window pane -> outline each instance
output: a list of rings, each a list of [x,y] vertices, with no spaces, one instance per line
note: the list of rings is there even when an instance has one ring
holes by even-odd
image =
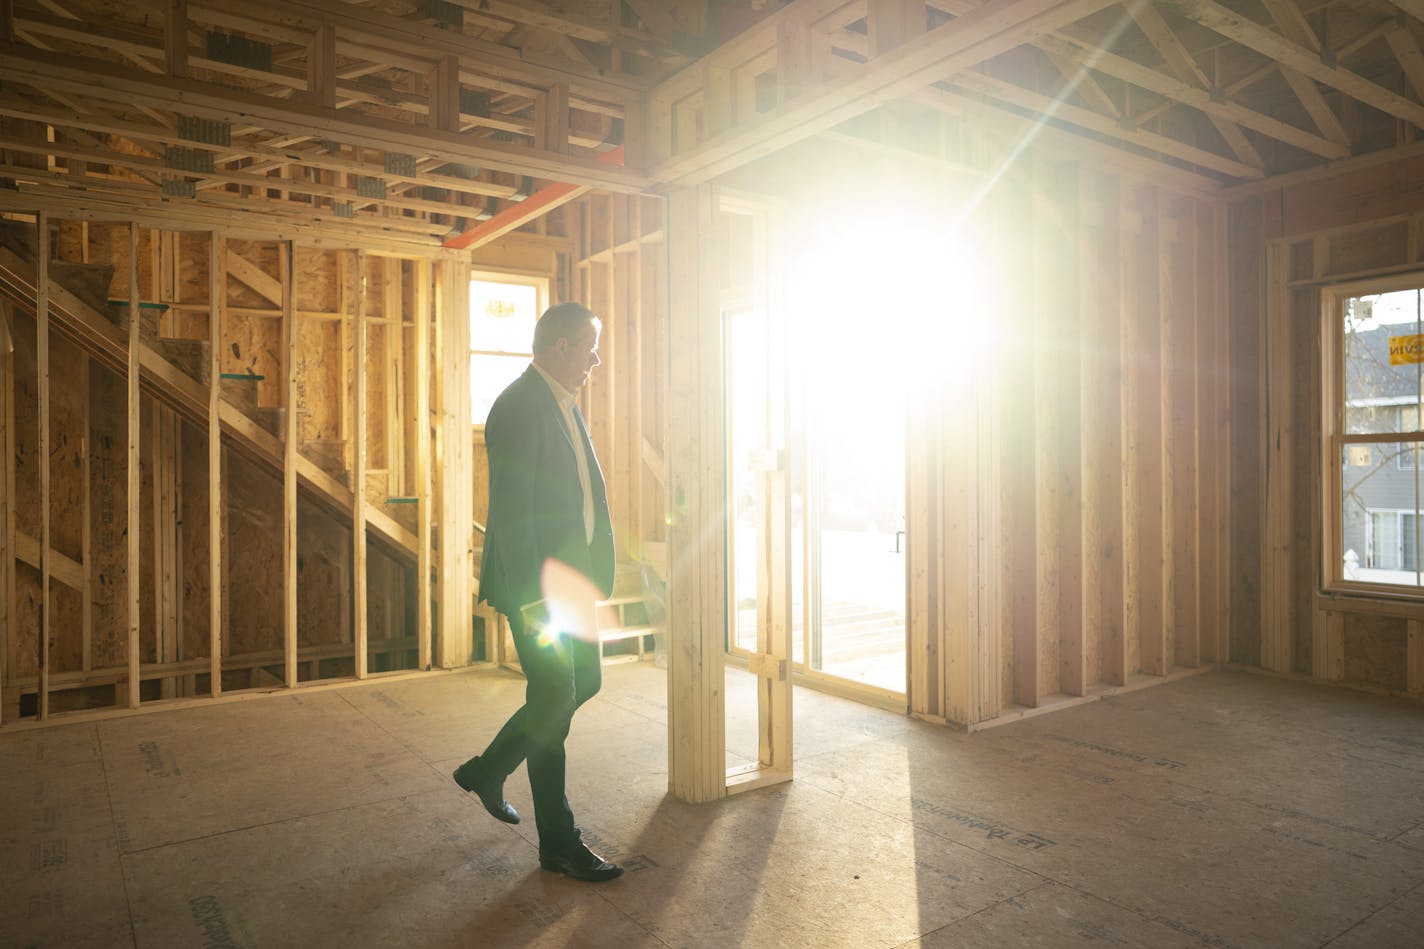
[[[1346,580],[1417,587],[1421,580],[1415,568],[1418,562],[1417,513],[1419,509],[1415,469],[1400,467],[1401,454],[1417,452],[1417,442],[1345,445],[1341,457],[1341,530],[1342,577]]]
[[[531,354],[534,328],[538,315],[538,296],[536,287],[529,285],[489,282],[476,280],[471,282],[471,350]]]
[[[1401,568],[1412,571],[1418,569],[1417,528],[1417,515],[1412,513],[1405,513],[1400,515],[1401,544]]]
[[[484,425],[490,409],[496,397],[528,367],[530,358],[521,356],[502,356],[472,355],[471,362],[472,423],[476,425]]]
[[[1417,422],[1420,397],[1421,366],[1416,361],[1408,361],[1420,342],[1420,290],[1412,290],[1350,298],[1345,301],[1343,323],[1345,400],[1345,434],[1390,432],[1412,429]],[[1400,406],[1412,409],[1413,415],[1401,413]]]

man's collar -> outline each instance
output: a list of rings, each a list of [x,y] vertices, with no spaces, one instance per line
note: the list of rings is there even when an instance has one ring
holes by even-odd
[[[560,407],[564,407],[573,404],[574,396],[570,393],[549,373],[535,362],[530,364],[546,382]]]

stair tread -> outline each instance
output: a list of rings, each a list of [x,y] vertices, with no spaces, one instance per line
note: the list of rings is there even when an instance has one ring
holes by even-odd
[[[640,635],[656,634],[663,632],[663,627],[652,625],[635,626],[600,628],[599,635],[601,640],[609,641],[630,638]]]
[[[598,601],[596,605],[601,607],[606,606],[616,606],[644,602],[648,599],[646,595],[640,594],[630,594],[626,595],[619,595],[603,600]]]

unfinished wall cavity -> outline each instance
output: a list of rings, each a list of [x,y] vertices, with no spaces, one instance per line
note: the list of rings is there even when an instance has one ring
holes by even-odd
[[[431,663],[433,598],[430,575],[431,512],[430,417],[437,271],[446,264],[224,235],[12,214],[0,222],[0,291],[15,347],[0,369],[0,405],[5,410],[0,582],[5,583],[3,705],[5,720],[421,667]]]

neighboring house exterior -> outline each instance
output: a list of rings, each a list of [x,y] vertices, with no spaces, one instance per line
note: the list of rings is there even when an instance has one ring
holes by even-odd
[[[1416,571],[1420,564],[1419,508],[1420,464],[1424,460],[1413,441],[1350,445],[1342,462],[1342,536],[1346,579],[1415,583],[1415,578],[1385,576],[1375,571]],[[1389,338],[1418,333],[1417,323],[1381,325],[1345,334],[1346,431],[1355,432],[1412,432],[1420,430],[1419,412],[1421,365],[1390,366]]]

